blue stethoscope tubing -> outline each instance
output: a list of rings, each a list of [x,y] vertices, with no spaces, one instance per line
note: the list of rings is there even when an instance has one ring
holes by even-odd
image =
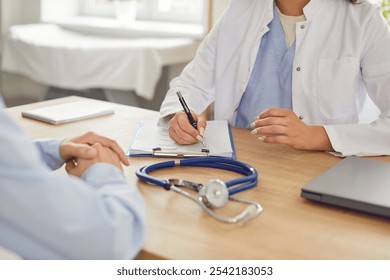
[[[247,164],[233,159],[220,157],[206,157],[204,158],[193,158],[176,161],[166,161],[142,167],[137,170],[136,174],[138,178],[149,183],[163,187],[167,190],[169,190],[171,186],[170,180],[161,180],[149,175],[149,173],[155,170],[179,166],[202,167],[220,169],[230,171],[242,174],[244,177],[237,178],[226,182],[225,183],[230,196],[231,195],[247,190],[256,186],[258,181],[258,172],[254,168]]]

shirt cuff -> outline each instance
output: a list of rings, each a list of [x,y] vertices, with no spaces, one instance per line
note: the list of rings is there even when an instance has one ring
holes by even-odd
[[[113,165],[106,163],[95,163],[85,170],[80,177],[94,187],[98,189],[103,187],[107,185],[112,185],[127,184],[127,182],[123,172]]]
[[[35,140],[34,143],[38,149],[41,155],[41,157],[52,170],[55,170],[61,167],[65,162],[65,160],[61,158],[59,148],[64,139],[38,139],[40,140]]]

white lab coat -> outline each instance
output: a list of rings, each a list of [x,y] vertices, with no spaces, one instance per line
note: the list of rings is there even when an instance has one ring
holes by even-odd
[[[311,0],[303,10],[307,21],[298,23],[296,29],[296,50],[293,66],[292,93],[293,97],[293,110],[307,124],[324,126],[334,149],[343,156],[390,155],[390,30],[382,16],[379,5],[364,1],[360,4],[354,5],[345,0]],[[226,119],[234,125],[238,105],[249,80],[255,61],[262,37],[268,30],[267,24],[273,19],[273,0],[232,0],[223,16],[201,44],[195,58],[186,66],[181,75],[173,80],[169,91],[161,107],[161,117],[182,110],[174,92],[180,90],[191,109],[199,113],[205,110],[210,103],[215,101],[215,119]],[[368,93],[380,110],[379,119],[369,124],[359,124],[359,116]]]

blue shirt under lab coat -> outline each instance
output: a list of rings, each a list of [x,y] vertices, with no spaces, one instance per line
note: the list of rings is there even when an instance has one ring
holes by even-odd
[[[292,109],[292,68],[295,51],[295,41],[289,49],[286,44],[283,28],[276,10],[276,5],[274,4],[273,13],[274,11],[274,17],[268,26],[270,30],[263,36],[252,73],[245,91],[242,97],[238,108],[235,126],[248,128],[259,114],[268,108],[285,108]]]
[[[56,139],[36,141],[34,145],[22,131],[6,114],[2,109],[3,104],[0,96],[0,245],[9,249],[25,259],[129,259],[134,257],[140,249],[143,242],[144,232],[144,206],[143,201],[135,186],[128,185],[123,173],[112,165],[104,163],[98,163],[91,166],[83,173],[81,178],[53,173],[51,169],[57,169],[64,163],[59,154],[59,146],[62,140]]]

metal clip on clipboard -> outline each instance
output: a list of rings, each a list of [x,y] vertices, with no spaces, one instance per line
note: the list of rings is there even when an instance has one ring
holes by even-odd
[[[153,156],[160,157],[174,157],[178,158],[197,157],[208,157],[210,152],[209,149],[201,149],[201,151],[200,152],[178,151],[180,152],[168,151],[164,151],[159,147],[154,147],[152,151]]]

